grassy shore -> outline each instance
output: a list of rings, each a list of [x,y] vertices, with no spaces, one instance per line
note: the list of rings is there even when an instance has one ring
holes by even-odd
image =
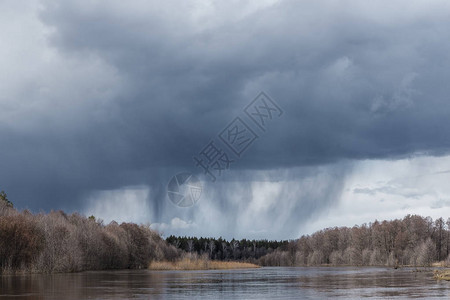
[[[443,280],[450,281],[450,270],[448,269],[444,270],[434,270],[434,275],[433,277],[438,280]]]
[[[259,268],[260,266],[250,263],[237,262],[229,261],[217,261],[213,260],[199,259],[184,258],[174,262],[162,261],[156,262],[152,262],[149,266],[149,270],[202,270],[225,269],[234,269],[255,268]]]

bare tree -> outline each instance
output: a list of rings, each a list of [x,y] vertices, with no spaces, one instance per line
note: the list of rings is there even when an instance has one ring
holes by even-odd
[[[226,242],[222,242],[221,244],[223,256],[223,258],[228,258],[227,245],[227,243]]]
[[[430,238],[428,238],[418,246],[416,248],[417,257],[416,261],[416,265],[421,266],[431,266],[432,263],[435,255],[436,249],[435,245],[434,244]]]
[[[233,258],[236,259],[238,258],[239,252],[239,242],[235,240],[232,240],[230,244],[230,247],[232,251]]]
[[[447,227],[446,234],[446,255],[447,259],[450,253],[449,250],[450,250],[449,248],[450,242],[450,217],[449,217],[446,222]]]
[[[214,252],[216,245],[215,247],[215,243],[214,240],[210,240],[209,243],[209,249],[210,255],[209,255],[212,260],[213,257],[213,252]]]
[[[443,219],[442,217],[435,220],[436,236],[436,248],[437,260],[440,261],[441,261],[442,257],[441,255],[443,242],[444,236],[444,226],[445,224]]]
[[[188,252],[192,252],[194,249],[194,241],[192,240],[188,240],[187,242]]]

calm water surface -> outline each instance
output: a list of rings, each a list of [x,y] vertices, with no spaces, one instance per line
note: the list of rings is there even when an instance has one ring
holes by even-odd
[[[432,280],[432,272],[414,272],[410,269],[364,268],[269,268],[234,270],[186,271],[157,271],[137,270],[88,272],[69,274],[0,276],[0,299],[167,299],[324,299],[329,298],[352,299],[407,299],[416,298],[439,299],[450,299],[450,282]]]

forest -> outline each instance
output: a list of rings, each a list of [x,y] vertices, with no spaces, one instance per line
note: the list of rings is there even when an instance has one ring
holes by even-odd
[[[268,240],[246,240],[248,239],[237,240],[233,239],[229,241],[222,238],[215,239],[215,238],[178,237],[171,235],[165,240],[171,245],[172,245],[178,249],[183,250],[189,253],[195,253],[199,255],[207,255],[209,259],[218,260],[236,260],[256,263],[258,259],[278,249],[287,249],[289,244],[287,240],[282,241]]]
[[[27,210],[17,211],[5,193],[0,192],[0,273],[29,272],[44,273],[115,269],[134,269],[147,268],[152,261],[177,261],[188,255],[210,260],[251,262],[263,266],[315,266],[319,265],[342,266],[430,266],[435,262],[442,262],[444,266],[450,265],[450,218],[446,221],[442,218],[435,219],[414,215],[408,215],[403,218],[389,221],[376,221],[358,226],[329,228],[288,241],[250,240],[245,239],[228,241],[221,238],[178,237],[170,236],[165,239],[148,225],[112,222],[106,225],[92,216],[86,217],[77,213],[67,214],[61,211],[33,214]]]
[[[287,249],[276,249],[259,260],[260,265],[299,266],[325,265],[378,266],[430,266],[435,262],[442,262],[446,266],[450,265],[449,251],[450,247],[450,218],[446,221],[442,218],[435,219],[414,215],[408,215],[401,219],[397,219],[390,221],[377,221],[359,226],[350,227],[337,227],[321,230],[311,235],[306,235],[290,243]]]
[[[177,237],[171,236],[166,239],[169,244],[187,252],[195,252],[199,254],[208,254],[211,259],[224,260],[237,260],[256,263],[265,266],[306,266],[329,265],[337,266],[341,265],[362,266],[430,266],[434,262],[442,262],[446,265],[450,265],[449,253],[450,249],[450,218],[445,222],[443,218],[439,218],[434,221],[429,217],[423,217],[416,215],[408,215],[403,218],[390,221],[377,221],[359,226],[350,227],[337,227],[324,229],[309,235],[305,235],[296,240],[278,242],[274,241],[236,240],[226,241],[222,239]]]
[[[0,273],[29,272],[44,273],[67,272],[73,272],[89,270],[124,269],[129,268],[134,269],[147,268],[150,261],[155,260],[174,260],[180,256],[181,252],[165,242],[158,233],[150,229],[149,226],[130,223],[119,224],[113,221],[107,225],[91,216],[87,218],[77,213],[67,214],[61,211],[53,211],[47,214],[42,213],[33,214],[26,210],[20,212],[16,210],[8,199],[5,193],[0,193]]]

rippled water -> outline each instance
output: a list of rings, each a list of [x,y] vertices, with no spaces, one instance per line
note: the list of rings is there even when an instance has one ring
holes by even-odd
[[[414,272],[410,269],[364,268],[268,268],[237,270],[183,271],[158,271],[136,270],[88,272],[67,274],[39,275],[0,276],[0,299],[195,299],[302,299],[322,299],[326,298],[359,299],[363,298],[378,299],[409,299],[413,298],[450,299],[450,282],[432,280],[432,272]]]

